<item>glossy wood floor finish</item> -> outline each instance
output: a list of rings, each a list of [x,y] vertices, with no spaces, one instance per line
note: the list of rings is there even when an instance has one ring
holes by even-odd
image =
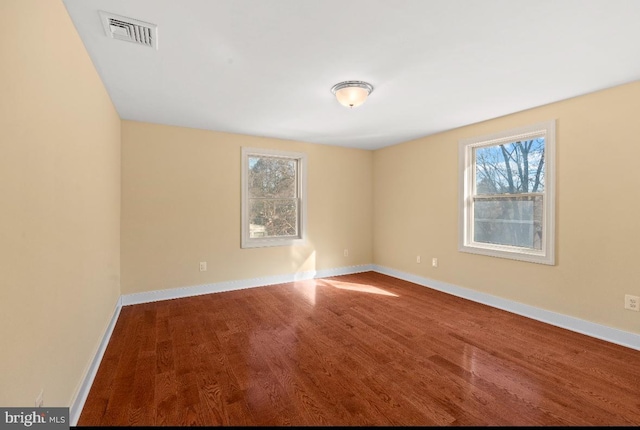
[[[522,425],[640,425],[640,351],[625,348],[369,271],[362,274],[251,289],[124,307],[121,313],[84,408],[78,425]]]

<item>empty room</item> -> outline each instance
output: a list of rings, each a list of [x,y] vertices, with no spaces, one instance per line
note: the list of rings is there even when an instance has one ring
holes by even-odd
[[[49,423],[85,426],[640,426],[640,267],[638,263],[640,162],[640,2],[633,0],[307,0],[0,0],[0,131],[0,339],[0,422],[11,428]]]

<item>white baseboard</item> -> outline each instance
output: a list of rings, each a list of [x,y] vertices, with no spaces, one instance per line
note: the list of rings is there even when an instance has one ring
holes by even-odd
[[[470,300],[553,325],[559,327],[630,348],[640,350],[640,335],[580,319],[531,306],[462,287],[377,265],[373,265],[373,270],[380,273]]]
[[[117,302],[110,321],[104,333],[101,341],[94,355],[92,360],[83,377],[80,385],[72,400],[70,408],[70,426],[74,427],[76,426],[94,380],[103,356],[110,339],[121,310],[121,296]]]
[[[354,266],[303,272],[287,275],[282,275],[241,280],[155,291],[125,295],[121,295],[116,304],[112,317],[93,358],[71,403],[70,410],[70,426],[76,426],[93,382],[120,313],[122,306],[130,305],[191,296],[263,286],[297,281],[318,278],[323,278],[372,271],[374,265],[360,265]]]
[[[373,271],[487,305],[596,338],[638,350],[640,350],[640,335],[624,331],[520,303],[462,287],[377,265],[370,264],[313,271],[309,271],[286,275],[280,275],[178,288],[123,295],[118,300],[113,315],[95,355],[71,404],[70,411],[70,425],[76,426],[96,374],[119,315],[122,306],[228,291],[271,285],[318,278],[322,278]]]
[[[208,284],[146,292],[129,294],[121,296],[122,306],[145,303],[178,298],[228,291],[271,285],[318,278],[344,275],[365,272],[373,270],[373,265],[360,265],[356,266],[352,266],[314,271],[299,272],[294,274],[280,275]]]

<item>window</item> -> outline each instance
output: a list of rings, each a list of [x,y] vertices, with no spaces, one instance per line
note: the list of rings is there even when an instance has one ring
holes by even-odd
[[[461,140],[459,146],[460,202],[459,251],[554,265],[555,185],[555,120],[530,126],[493,135]]]
[[[305,198],[306,182],[306,154],[254,148],[242,148],[242,248],[292,245],[302,243],[305,237],[306,219],[306,202]]]

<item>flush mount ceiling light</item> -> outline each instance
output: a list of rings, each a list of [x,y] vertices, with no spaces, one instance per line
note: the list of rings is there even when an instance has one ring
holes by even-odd
[[[365,102],[368,96],[373,90],[373,86],[367,82],[359,81],[345,81],[332,86],[331,91],[336,97],[339,103],[346,107],[352,108],[359,106]]]

